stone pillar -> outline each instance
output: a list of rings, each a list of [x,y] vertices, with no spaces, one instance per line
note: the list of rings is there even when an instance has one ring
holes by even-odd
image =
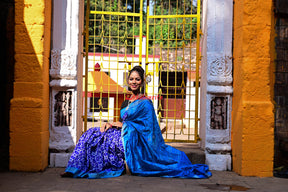
[[[280,42],[275,39],[275,15],[274,4],[277,1],[250,1],[234,0],[234,18],[233,65],[233,89],[232,134],[233,141],[232,144],[233,171],[243,176],[248,176],[269,177],[273,176],[274,157],[274,136],[275,126],[280,126],[274,122],[274,115],[280,115],[279,113],[274,114],[277,104],[274,100],[274,91],[278,91],[274,87],[274,83],[285,82],[285,78],[274,79],[276,64],[274,60],[276,56],[281,56],[281,68],[287,69],[287,65],[282,65],[287,57],[286,53],[278,54],[275,53],[275,46]],[[287,35],[287,30],[282,33]]]
[[[202,51],[203,58],[201,68],[201,95],[204,95],[201,104],[201,112],[200,117],[201,121],[200,130],[201,128],[200,136],[204,142],[201,143],[201,147],[205,148],[206,158],[206,162],[209,166],[211,170],[231,170],[231,121],[232,99],[231,97],[233,92],[232,83],[232,32],[233,10],[233,0],[203,0],[203,28]]]
[[[50,136],[49,146],[50,154],[50,167],[65,167],[80,135],[82,130],[81,117],[77,111],[81,111],[82,101],[82,55],[78,53],[82,50],[82,43],[81,32],[83,15],[78,14],[83,14],[83,0],[53,0],[53,22],[51,58],[51,62],[50,75],[51,79],[50,84]]]
[[[48,165],[49,115],[49,66],[51,18],[51,0],[15,0],[15,25],[14,54],[15,63],[14,70],[13,97],[10,101],[10,145],[9,154],[10,156],[9,169],[14,171],[40,171],[45,169]],[[1,58],[1,65],[5,65],[3,58]],[[13,23],[14,20],[6,22]]]

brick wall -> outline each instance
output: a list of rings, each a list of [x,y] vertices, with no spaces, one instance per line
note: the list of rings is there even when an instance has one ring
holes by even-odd
[[[275,64],[276,62],[275,81],[274,89],[275,109],[275,163],[274,167],[278,167],[283,166],[288,167],[288,88],[287,90],[288,84],[288,33],[287,35],[288,27],[288,0],[276,0],[276,20],[277,18],[276,27],[276,31],[277,35],[275,39],[276,49],[276,57]]]

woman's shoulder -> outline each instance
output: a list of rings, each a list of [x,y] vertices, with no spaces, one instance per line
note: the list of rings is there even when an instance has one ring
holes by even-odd
[[[153,103],[150,97],[148,96],[143,96],[141,99],[142,102],[150,105],[153,105]]]
[[[139,99],[143,100],[147,100],[146,101],[152,102],[151,98],[148,96],[144,95]]]

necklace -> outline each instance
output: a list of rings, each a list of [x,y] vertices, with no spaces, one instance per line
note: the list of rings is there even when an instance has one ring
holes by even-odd
[[[130,109],[129,108],[129,105],[136,100],[144,96],[143,94],[138,94],[137,96],[133,95],[131,95],[128,101],[128,104],[126,110]]]

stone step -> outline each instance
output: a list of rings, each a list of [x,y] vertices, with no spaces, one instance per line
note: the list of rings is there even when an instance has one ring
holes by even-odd
[[[199,147],[199,144],[195,143],[182,143],[166,142],[166,144],[171,146],[175,148],[184,152],[192,163],[193,164],[205,164],[205,154],[204,150]]]

